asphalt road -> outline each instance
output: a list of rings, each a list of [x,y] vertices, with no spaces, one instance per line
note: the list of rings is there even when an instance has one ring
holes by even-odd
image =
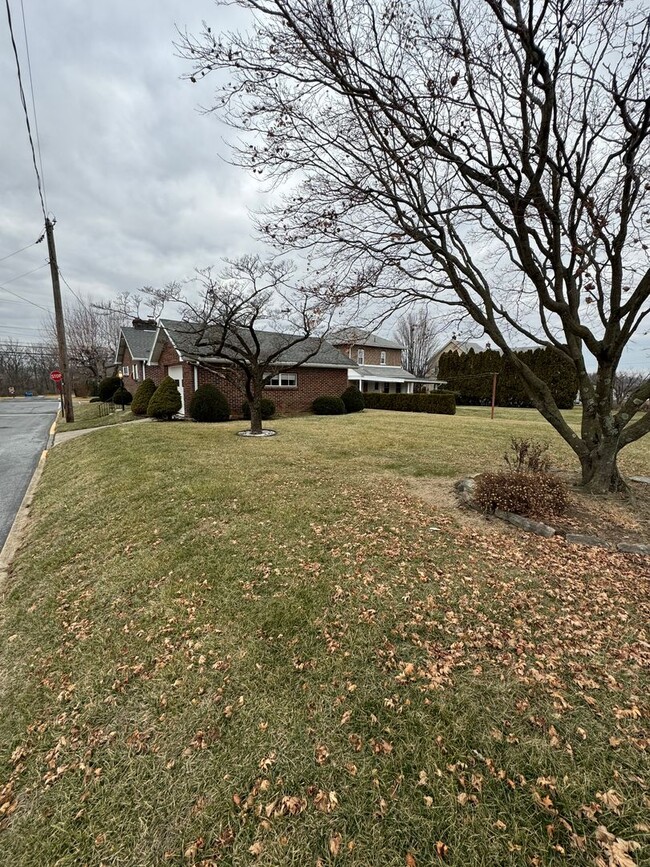
[[[43,398],[17,398],[13,400],[0,400],[0,549],[2,548],[41,454],[47,443],[48,433],[58,408],[58,402]]]

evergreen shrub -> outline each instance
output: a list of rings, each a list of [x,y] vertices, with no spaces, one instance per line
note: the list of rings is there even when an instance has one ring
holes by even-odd
[[[312,404],[312,410],[317,415],[341,415],[346,413],[346,407],[344,401],[340,397],[328,395],[319,397],[314,400]]]
[[[119,377],[114,376],[112,377],[107,377],[100,381],[98,388],[98,396],[102,402],[110,402],[117,389],[121,387],[122,381]]]
[[[150,400],[156,389],[156,385],[152,379],[146,378],[142,382],[136,391],[132,405],[132,414],[139,416],[146,416],[148,407]]]
[[[363,395],[355,385],[351,385],[342,393],[341,398],[345,406],[347,413],[353,413],[363,411],[365,404]]]
[[[376,409],[383,409],[397,411],[452,415],[456,413],[456,403],[454,393],[447,391],[436,391],[438,392],[411,394],[387,394],[379,392],[368,392],[364,394],[365,408]]]
[[[128,406],[133,402],[133,397],[129,391],[123,387],[118,388],[114,394],[112,399],[114,404],[118,406]]]
[[[162,381],[153,394],[149,402],[147,412],[148,416],[160,420],[171,420],[180,410],[182,405],[181,396],[175,381],[171,377],[167,376]]]
[[[230,407],[224,394],[213,383],[206,383],[199,386],[190,401],[189,414],[195,421],[208,423],[228,421],[230,416]]]

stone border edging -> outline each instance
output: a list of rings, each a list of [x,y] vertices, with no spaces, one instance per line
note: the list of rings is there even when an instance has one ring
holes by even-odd
[[[570,544],[601,548],[612,551],[650,556],[650,544],[623,542],[614,544],[594,536],[576,533],[565,533],[557,530],[552,526],[515,514],[495,509],[494,516],[518,528],[546,538],[560,537]],[[461,504],[477,511],[482,512],[475,504],[473,498],[476,483],[474,478],[470,477],[459,481],[454,486]]]

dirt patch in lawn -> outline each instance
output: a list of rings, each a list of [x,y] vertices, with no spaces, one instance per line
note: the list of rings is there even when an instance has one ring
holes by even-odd
[[[432,505],[463,527],[484,533],[507,535],[517,532],[513,527],[489,515],[484,515],[470,508],[461,507],[454,486],[458,479],[437,477],[429,479],[413,478],[409,480],[410,490],[419,498]]]
[[[612,543],[627,542],[648,544],[650,540],[650,485],[630,482],[632,497],[614,494],[602,496],[596,496],[584,493],[577,489],[571,490],[569,509],[565,515],[556,517],[548,522],[557,529],[571,533],[581,533],[596,536]]]
[[[621,495],[593,496],[574,488],[570,489],[568,510],[565,515],[539,518],[564,533],[578,533],[597,537],[612,543],[623,542],[650,543],[650,485],[631,482],[632,498]],[[416,496],[433,505],[442,512],[451,516],[462,526],[486,533],[509,534],[521,532],[503,522],[460,505],[453,486],[458,479],[446,478],[419,479],[409,479],[409,487]]]

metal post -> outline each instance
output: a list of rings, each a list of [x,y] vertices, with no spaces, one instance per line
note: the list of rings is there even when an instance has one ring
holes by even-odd
[[[495,372],[493,375],[492,396],[491,411],[491,419],[494,419],[496,398],[497,378],[498,374]]]

